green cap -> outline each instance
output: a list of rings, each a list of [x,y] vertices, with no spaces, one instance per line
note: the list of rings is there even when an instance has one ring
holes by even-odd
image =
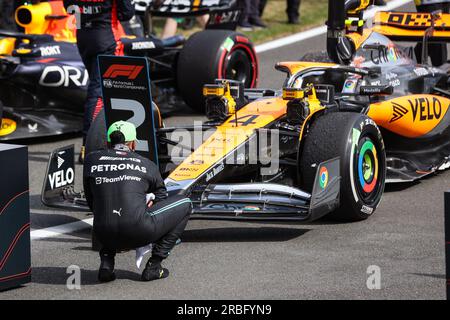
[[[118,131],[119,131],[124,135],[126,143],[127,142],[131,142],[136,140],[137,139],[136,128],[133,123],[123,121],[119,121],[114,123],[109,127],[107,134],[108,142],[111,142],[110,136],[113,132]]]

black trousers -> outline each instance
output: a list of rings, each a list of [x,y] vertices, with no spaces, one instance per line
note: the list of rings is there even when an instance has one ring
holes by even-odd
[[[286,11],[288,18],[289,21],[292,22],[296,21],[299,19],[300,15],[300,10],[301,0],[287,0],[287,7]]]
[[[260,0],[241,0],[240,2],[240,6],[242,10],[241,19],[240,17],[241,22],[246,22],[259,19],[260,13],[259,15],[260,9]]]
[[[192,205],[190,199],[180,196],[174,196],[157,203],[149,209],[139,221],[135,223],[133,229],[121,231],[121,237],[124,237],[121,247],[131,249],[138,248],[153,243],[153,248],[152,255],[165,259],[169,256],[177,241],[180,238],[186,227],[192,211]],[[101,250],[100,255],[114,255],[118,248],[109,248],[106,246]]]
[[[291,21],[295,21],[299,19],[300,15],[300,10],[301,0],[287,0],[287,7],[286,12],[288,16],[288,20]],[[264,12],[267,2],[267,0],[260,0],[259,7],[259,15],[262,16]]]
[[[101,85],[101,78],[99,72],[98,60],[98,55],[114,55],[116,52],[117,44],[111,29],[104,28],[106,29],[80,29],[77,33],[77,43],[80,55],[89,75],[89,79],[90,79],[85,103],[83,125],[83,145],[85,144],[85,140],[92,121],[95,109],[103,105]]]
[[[430,58],[433,66],[439,66],[443,64],[447,61],[448,57],[447,48],[447,43],[430,43],[428,46],[428,55]],[[417,12],[431,13],[438,10],[442,10],[444,14],[445,13],[449,13],[450,9],[450,3],[437,3],[439,4],[421,5],[417,6]],[[423,46],[422,43],[418,43],[415,48],[415,52],[416,58],[418,63],[424,63],[422,60],[422,50]]]
[[[17,26],[15,22],[14,15],[15,9],[13,1],[9,0],[0,0],[0,29],[15,31],[17,30]]]

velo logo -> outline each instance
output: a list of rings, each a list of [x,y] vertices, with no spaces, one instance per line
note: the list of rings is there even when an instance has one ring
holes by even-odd
[[[126,77],[130,80],[135,80],[138,76],[144,67],[142,66],[126,65],[116,64],[112,64],[107,70],[104,74],[103,77],[105,78],[109,78],[113,79],[121,76],[122,77]]]

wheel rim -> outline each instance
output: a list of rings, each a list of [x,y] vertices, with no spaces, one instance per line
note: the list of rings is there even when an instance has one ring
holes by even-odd
[[[253,64],[247,53],[242,50],[238,49],[231,52],[226,59],[225,72],[225,78],[242,82],[245,87],[251,87],[253,80]]]
[[[382,182],[380,178],[380,166],[379,153],[375,144],[369,137],[362,138],[358,145],[358,150],[355,155],[356,160],[354,169],[357,174],[356,183],[359,196],[365,203],[370,204],[373,200],[377,198],[382,188]]]

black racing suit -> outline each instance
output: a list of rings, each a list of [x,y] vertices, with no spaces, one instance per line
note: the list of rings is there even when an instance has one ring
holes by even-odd
[[[17,31],[16,22],[15,24],[14,15],[14,5],[13,1],[9,0],[0,0],[0,29],[15,31]]]
[[[286,12],[288,17],[288,21],[291,23],[298,23],[300,16],[300,12],[301,0],[287,0],[287,7]]]
[[[103,248],[101,254],[111,254],[124,249],[134,249],[153,243],[153,255],[165,259],[170,253],[186,227],[191,211],[191,201],[187,198],[180,196],[167,198],[167,191],[157,166],[153,162],[130,151],[125,145],[114,149],[97,151],[87,155],[84,166],[84,189],[88,204],[94,214],[94,231]],[[152,192],[156,197],[154,204],[151,208],[147,207],[145,196]]]
[[[83,126],[83,137],[85,139],[91,123],[103,106],[100,77],[97,60],[97,55],[123,55],[123,46],[120,39],[125,35],[123,28],[120,22],[130,20],[134,15],[134,6],[131,0],[64,0],[64,4],[69,13],[73,14],[80,12],[81,21],[78,21],[80,29],[77,32],[77,43],[80,54],[84,64],[89,74],[90,80],[85,106],[85,110]]]

